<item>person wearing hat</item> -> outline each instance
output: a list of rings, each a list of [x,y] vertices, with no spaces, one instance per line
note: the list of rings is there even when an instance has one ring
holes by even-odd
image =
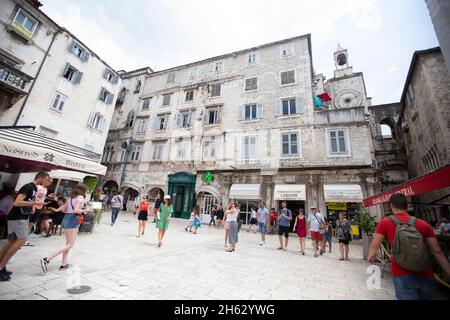
[[[157,216],[156,228],[160,229],[159,230],[158,235],[158,243],[157,245],[159,249],[162,245],[162,240],[168,228],[169,223],[173,210],[173,209],[170,202],[170,195],[165,195],[163,199],[164,203],[160,205],[159,210]]]
[[[323,235],[325,232],[325,221],[323,215],[320,213],[315,205],[313,205],[307,219],[308,227],[310,231],[311,238],[313,242],[314,257],[318,257],[317,251],[318,253],[319,244],[320,242],[320,254],[321,256],[324,252],[323,239],[324,241]]]

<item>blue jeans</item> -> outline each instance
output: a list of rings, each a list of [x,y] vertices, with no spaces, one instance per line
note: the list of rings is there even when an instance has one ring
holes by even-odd
[[[114,224],[116,220],[120,210],[121,209],[117,207],[113,207],[112,209],[112,213],[111,218],[112,224]]]
[[[417,276],[409,275],[407,276],[402,276],[394,277],[394,282],[396,293],[396,298],[399,300],[432,300],[433,294],[434,280],[429,278]]]

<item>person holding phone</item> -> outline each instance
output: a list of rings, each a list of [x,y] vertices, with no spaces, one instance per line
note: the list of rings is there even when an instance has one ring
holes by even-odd
[[[72,249],[75,244],[78,232],[78,229],[82,222],[82,216],[86,214],[89,210],[83,208],[85,201],[87,189],[86,185],[79,183],[81,184],[76,185],[62,210],[65,214],[61,226],[65,229],[64,233],[66,240],[66,244],[61,248],[52,254],[40,260],[41,266],[44,273],[47,273],[49,264],[53,258],[62,254],[62,263],[60,266],[59,271],[67,270],[70,266],[67,262],[70,250]]]

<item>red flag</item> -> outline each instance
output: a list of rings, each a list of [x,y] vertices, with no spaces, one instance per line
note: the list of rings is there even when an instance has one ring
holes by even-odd
[[[323,93],[316,96],[318,97],[324,101],[325,102],[331,101],[332,100],[328,94],[329,93],[324,92],[326,93]]]

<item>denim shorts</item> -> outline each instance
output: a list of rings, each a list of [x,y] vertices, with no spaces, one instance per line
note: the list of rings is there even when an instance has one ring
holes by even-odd
[[[267,226],[263,223],[258,223],[260,232],[265,234],[266,232],[267,234]]]
[[[79,216],[75,214],[65,214],[65,215],[61,224],[61,227],[65,229],[74,229],[79,227],[79,225],[77,223],[78,218]]]
[[[405,276],[400,276],[394,277],[394,282],[396,294],[396,298],[399,300],[432,300],[433,296],[434,279],[418,276],[410,275]]]

